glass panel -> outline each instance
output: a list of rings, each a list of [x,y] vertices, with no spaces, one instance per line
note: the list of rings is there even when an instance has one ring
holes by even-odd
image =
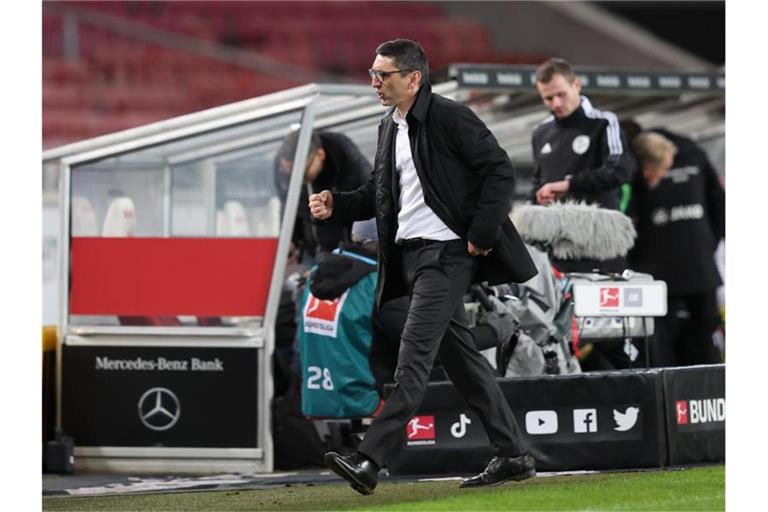
[[[281,222],[281,197],[275,184],[274,163],[282,139],[300,124],[303,111],[298,110],[107,158],[72,168],[71,193],[72,280],[70,294],[70,324],[75,325],[239,326],[260,324],[265,306]],[[92,255],[95,251],[115,260],[123,269],[116,268]],[[245,238],[244,245],[225,243],[230,238]],[[105,240],[132,237],[135,241]]]
[[[280,224],[280,198],[273,175],[273,163],[278,144],[272,142],[227,155],[202,159],[172,166],[171,236],[264,237],[278,237]]]
[[[73,237],[82,236],[137,236],[146,237],[163,236],[163,164],[159,162],[128,162],[110,161],[80,167],[72,171],[72,202],[71,233]]]

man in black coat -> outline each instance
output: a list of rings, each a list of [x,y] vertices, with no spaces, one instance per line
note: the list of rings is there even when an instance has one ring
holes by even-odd
[[[692,140],[665,130],[655,129],[638,135],[632,141],[641,171],[633,186],[632,198],[628,212],[635,220],[638,235],[636,243],[629,256],[634,269],[649,273],[667,284],[668,315],[658,322],[659,332],[653,352],[655,366],[670,366],[719,363],[719,352],[713,344],[712,336],[720,322],[716,291],[723,282],[713,258],[718,242],[725,237],[725,194],[714,169],[706,155]]]
[[[345,457],[330,451],[325,458],[330,467],[362,494],[370,494],[376,486],[379,469],[420,405],[436,357],[468,405],[477,413],[497,454],[481,474],[462,483],[466,487],[526,479],[535,474],[533,458],[527,452],[519,427],[490,367],[471,342],[462,298],[471,283],[487,280],[491,283],[524,282],[536,274],[535,266],[509,218],[514,169],[505,152],[481,120],[465,106],[432,93],[428,81],[428,63],[420,44],[403,38],[381,44],[369,74],[381,104],[389,108],[380,123],[373,175],[365,185],[350,193],[323,192],[310,196],[310,210],[317,219],[343,223],[376,216],[379,236],[379,273],[377,305],[410,293],[411,303],[401,339],[395,388],[354,454]]]
[[[304,180],[306,186],[302,188],[292,241],[294,249],[305,257],[298,259],[312,262],[318,250],[333,251],[340,242],[350,242],[351,222],[342,224],[315,223],[307,206],[309,194],[327,189],[333,191],[351,191],[362,185],[367,181],[372,169],[371,165],[351,139],[344,134],[329,132],[313,132],[306,162]],[[286,136],[275,158],[275,180],[277,187],[283,198],[287,195],[288,186],[299,134],[298,130]]]

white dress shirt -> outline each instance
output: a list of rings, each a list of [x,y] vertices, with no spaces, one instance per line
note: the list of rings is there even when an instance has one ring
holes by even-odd
[[[406,119],[400,116],[396,108],[392,118],[397,124],[397,131],[395,145],[395,162],[399,177],[400,194],[399,198],[398,229],[396,235],[396,242],[404,239],[421,238],[433,240],[452,240],[461,238],[448,228],[425,202],[422,189],[413,160],[408,133],[408,124]]]

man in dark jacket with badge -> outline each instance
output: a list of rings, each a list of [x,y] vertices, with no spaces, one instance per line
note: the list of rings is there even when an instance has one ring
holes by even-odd
[[[350,193],[323,192],[310,196],[310,208],[316,219],[342,223],[376,217],[379,236],[379,276],[377,298],[378,305],[410,293],[411,303],[401,339],[394,389],[355,453],[348,457],[329,451],[325,461],[357,491],[369,495],[376,486],[379,469],[385,464],[388,453],[414,417],[423,397],[436,356],[465,401],[477,413],[497,454],[481,474],[462,483],[464,487],[493,484],[532,477],[536,471],[514,416],[488,364],[472,343],[462,300],[471,283],[487,280],[491,283],[524,282],[536,274],[536,268],[509,217],[514,170],[506,154],[481,120],[467,107],[432,93],[428,80],[428,61],[419,43],[400,38],[380,45],[369,76],[382,105],[390,107],[380,123],[373,175],[365,185]]]
[[[532,201],[539,204],[547,204],[559,199],[582,200],[605,208],[622,210],[622,187],[630,181],[635,169],[635,164],[615,114],[594,108],[588,98],[580,95],[582,82],[564,59],[552,58],[540,65],[536,72],[536,86],[544,104],[551,113],[535,130],[532,137],[534,167]]]
[[[631,268],[652,274],[655,278],[667,282],[668,315],[659,321],[659,336],[654,351],[655,366],[667,366],[718,363],[721,358],[711,338],[720,321],[715,290],[723,283],[713,258],[718,242],[725,237],[725,194],[714,169],[703,151],[691,140],[667,131],[655,129],[635,136],[633,144],[640,170],[633,186],[632,199],[628,213],[635,219],[638,234],[635,246],[630,253]]]

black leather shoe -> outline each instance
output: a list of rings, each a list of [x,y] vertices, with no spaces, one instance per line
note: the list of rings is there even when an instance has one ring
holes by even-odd
[[[344,456],[334,452],[329,452],[324,455],[324,460],[331,470],[349,482],[354,490],[362,494],[367,495],[372,494],[377,484],[379,468],[374,462],[358,452],[348,456]]]
[[[487,486],[499,485],[505,482],[513,480],[518,481],[526,479],[535,476],[535,462],[532,456],[527,454],[516,457],[503,457],[497,456],[492,458],[483,472],[476,476],[462,481],[460,487],[464,488],[468,487]]]

